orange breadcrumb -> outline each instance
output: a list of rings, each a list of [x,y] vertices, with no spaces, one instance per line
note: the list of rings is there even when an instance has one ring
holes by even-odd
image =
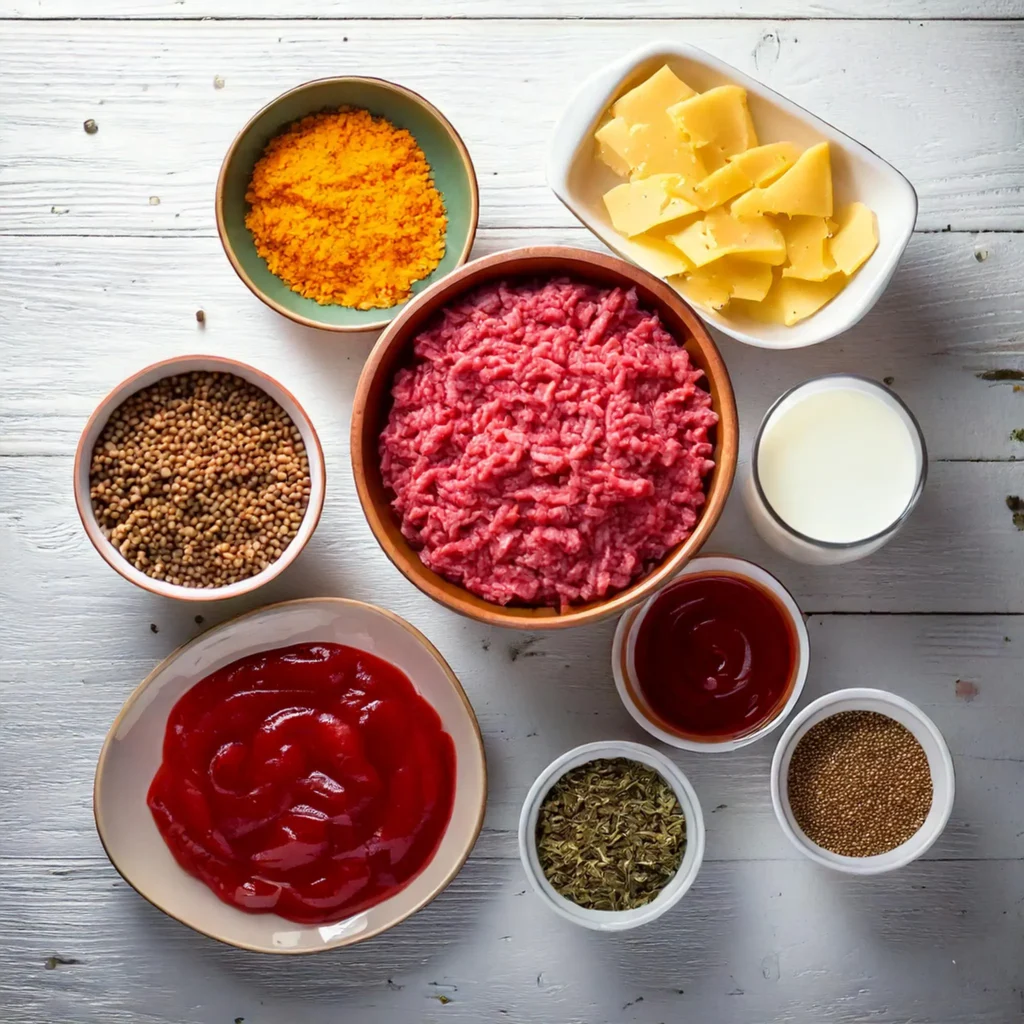
[[[270,141],[256,166],[245,198],[251,207],[245,219],[259,252],[271,271],[298,293],[322,304],[332,303],[362,309],[390,307],[410,298],[412,284],[432,273],[444,255],[447,220],[443,200],[434,184],[429,163],[410,133],[362,109],[344,109],[307,116]]]

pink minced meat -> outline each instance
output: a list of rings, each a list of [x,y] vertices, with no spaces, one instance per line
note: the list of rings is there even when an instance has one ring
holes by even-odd
[[[403,533],[428,567],[485,599],[501,604],[566,606],[596,600],[625,587],[691,533],[705,500],[703,481],[713,467],[708,434],[717,421],[708,392],[699,385],[703,375],[654,314],[639,307],[635,290],[609,289],[562,278],[545,282],[515,281],[486,286],[450,305],[414,341],[415,362],[394,377],[392,410],[380,440],[383,480],[392,490]]]

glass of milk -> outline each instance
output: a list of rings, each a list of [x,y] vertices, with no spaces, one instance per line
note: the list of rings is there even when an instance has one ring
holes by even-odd
[[[824,565],[854,561],[877,551],[900,529],[918,501],[924,487],[927,470],[927,452],[921,429],[912,413],[892,391],[875,381],[854,375],[838,374],[812,379],[783,394],[768,411],[755,438],[743,488],[744,501],[755,529],[776,550],[799,562]]]

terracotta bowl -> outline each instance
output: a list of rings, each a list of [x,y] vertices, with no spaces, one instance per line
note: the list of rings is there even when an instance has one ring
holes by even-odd
[[[240,596],[256,589],[276,577],[296,559],[312,535],[320,519],[326,489],[326,469],[320,440],[306,412],[292,394],[276,380],[258,369],[235,360],[210,355],[192,355],[172,358],[151,365],[137,372],[113,389],[100,403],[85,426],[77,447],[74,464],[74,493],[77,510],[88,537],[103,559],[124,578],[145,590],[161,596],[196,602],[219,600]],[[90,495],[90,466],[93,449],[110,416],[128,397],[166,377],[198,371],[231,373],[258,387],[278,403],[298,429],[306,449],[310,469],[311,491],[308,505],[297,533],[279,559],[253,577],[225,586],[207,589],[185,587],[151,578],[126,560],[103,533],[93,510]]]
[[[217,182],[215,208],[218,231],[225,253],[242,282],[266,305],[300,324],[336,332],[374,331],[387,325],[405,305],[362,310],[333,304],[322,305],[291,290],[290,286],[272,273],[256,249],[254,240],[244,221],[250,207],[245,198],[254,168],[269,141],[298,119],[313,113],[349,106],[364,109],[410,132],[428,160],[436,187],[443,197],[447,218],[445,255],[432,273],[412,286],[414,296],[466,261],[472,248],[478,221],[479,199],[475,170],[467,148],[452,124],[427,99],[400,85],[377,78],[350,76],[315,80],[286,91],[259,110],[239,132],[225,156]]]
[[[531,630],[556,629],[585,624],[617,613],[654,592],[678,572],[705,542],[720,517],[733,480],[738,450],[738,423],[734,397],[726,365],[705,326],[674,290],[638,267],[614,257],[570,247],[542,246],[505,251],[470,263],[424,292],[388,327],[369,356],[358,385],[353,408],[351,445],[355,485],[369,525],[386,555],[407,578],[427,595],[457,612],[487,624]],[[720,418],[714,434],[714,470],[707,483],[707,501],[693,534],[667,554],[655,568],[631,586],[602,600],[575,607],[564,613],[549,607],[501,606],[474,595],[427,568],[404,537],[390,503],[393,496],[382,482],[377,443],[391,408],[391,384],[397,370],[408,361],[413,338],[439,309],[478,285],[508,277],[567,275],[603,285],[635,286],[642,305],[657,312],[666,328],[677,338],[682,339],[695,364],[704,370],[713,405]]]
[[[99,756],[94,785],[94,814],[99,837],[114,867],[141,896],[165,913],[201,933],[231,945],[256,952],[296,954],[317,952],[366,940],[404,920],[435,898],[459,872],[480,833],[486,802],[486,762],[477,720],[461,685],[439,652],[419,631],[393,613],[365,603],[339,598],[311,598],[272,605],[230,620],[192,640],[165,659],[138,686],[115,719]],[[207,886],[181,869],[162,839],[147,805],[148,788],[159,766],[168,716],[176,701],[200,679],[242,657],[277,647],[318,641],[344,644],[371,652],[400,668],[437,712],[456,749],[455,796],[451,818],[433,856],[405,887],[371,908],[334,923],[299,925],[276,915],[246,913],[221,901]]]

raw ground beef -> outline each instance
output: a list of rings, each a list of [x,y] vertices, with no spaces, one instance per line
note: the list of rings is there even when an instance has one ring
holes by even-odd
[[[380,440],[383,480],[396,494],[393,502],[403,533],[429,568],[491,602],[562,606],[595,600],[627,586],[691,533],[705,499],[703,480],[713,467],[708,431],[718,422],[708,392],[698,385],[703,375],[654,314],[638,307],[636,293],[561,278],[544,282],[516,281],[482,287],[449,306],[414,341],[415,362],[396,374],[390,418]]]

